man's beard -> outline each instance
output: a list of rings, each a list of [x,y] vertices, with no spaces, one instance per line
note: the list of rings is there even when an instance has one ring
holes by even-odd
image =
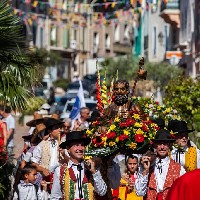
[[[114,98],[114,103],[118,106],[122,106],[128,102],[128,94],[123,95],[119,94],[120,95],[115,95]]]

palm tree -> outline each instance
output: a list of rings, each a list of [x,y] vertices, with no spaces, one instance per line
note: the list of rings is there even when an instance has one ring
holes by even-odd
[[[25,108],[27,99],[32,96],[31,92],[34,85],[38,83],[38,78],[40,75],[40,66],[36,63],[32,57],[33,53],[29,50],[26,42],[21,19],[14,15],[11,8],[7,2],[5,2],[0,4],[0,99],[1,103],[6,104],[8,101],[13,109],[21,110]]]

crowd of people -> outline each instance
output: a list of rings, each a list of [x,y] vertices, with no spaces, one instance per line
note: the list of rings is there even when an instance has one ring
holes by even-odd
[[[92,121],[101,116],[98,111],[94,111],[90,117],[90,108],[85,107],[80,109],[80,118],[73,120],[68,119],[60,120],[58,115],[43,115],[39,112],[34,112],[34,119],[25,124],[30,127],[29,133],[23,137],[24,141],[24,146],[21,154],[18,160],[14,176],[15,180],[13,187],[12,199],[29,200],[34,200],[38,199],[43,200],[49,199],[56,200],[62,199],[69,200],[138,200],[142,199],[153,200],[173,200],[177,199],[186,200],[196,200],[200,199],[200,193],[197,191],[200,184],[196,179],[200,174],[199,170],[200,166],[200,151],[194,143],[189,140],[188,133],[195,130],[189,130],[186,122],[181,120],[171,120],[166,127],[163,119],[155,120],[159,128],[153,140],[151,145],[146,145],[142,152],[135,153],[119,152],[109,155],[105,158],[93,157],[87,158],[85,152],[92,139],[84,135],[84,130],[89,128]],[[114,87],[115,94],[114,104],[105,111],[106,114],[111,116],[116,115],[125,118],[129,116],[130,109],[139,109],[134,105],[129,105],[127,96],[129,87],[126,81],[118,81]],[[1,139],[3,142],[3,150],[10,148],[9,154],[13,154],[12,140],[15,129],[14,121],[10,113],[9,107],[0,107],[0,114],[4,117],[0,121]],[[118,109],[118,106],[125,106],[124,109]],[[128,104],[129,110],[125,109]]]

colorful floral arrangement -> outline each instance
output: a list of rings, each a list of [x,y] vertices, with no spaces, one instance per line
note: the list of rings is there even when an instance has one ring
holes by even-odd
[[[132,111],[129,112],[130,116],[126,119],[121,117],[109,118],[104,115],[104,110],[112,103],[112,99],[113,83],[117,80],[116,76],[111,82],[111,86],[109,92],[106,84],[106,71],[105,73],[105,77],[102,83],[100,83],[100,74],[97,68],[98,76],[96,84],[97,88],[97,106],[100,113],[102,117],[96,121],[92,123],[89,129],[85,131],[86,136],[91,138],[92,141],[88,148],[89,155],[93,150],[93,155],[98,154],[103,155],[121,148],[128,150],[138,151],[152,143],[152,139],[154,139],[156,133],[159,128],[157,124],[153,123],[153,120],[157,118],[161,118],[165,120],[165,124],[167,125],[169,120],[176,119],[180,120],[180,117],[175,109],[161,105],[152,98],[132,97],[128,100],[134,105],[137,105],[141,108],[142,114]]]
[[[139,150],[148,144],[150,144],[156,133],[159,128],[156,124],[152,122],[153,119],[160,118],[164,119],[167,125],[168,121],[174,119],[181,119],[176,110],[171,108],[164,105],[161,105],[152,98],[133,97],[132,102],[140,106],[145,116],[145,120],[138,114],[132,113],[130,118],[126,119],[116,117],[116,118],[112,120],[110,118],[107,122],[102,118],[92,123],[90,128],[86,131],[86,135],[92,139],[92,141],[89,147],[90,150],[99,149],[116,149],[123,148],[131,150]]]
[[[151,141],[154,137],[156,132],[159,128],[156,124],[152,123],[152,121],[147,118],[147,120],[142,120],[138,114],[133,114],[132,117],[125,120],[124,119],[116,118],[112,121],[111,119],[109,122],[109,126],[105,128],[104,122],[98,121],[93,122],[91,126],[91,128],[86,131],[86,135],[92,139],[92,141],[89,148],[91,149],[98,148],[104,148],[108,147],[113,148],[124,148],[134,150],[138,150],[143,147],[147,144],[151,143]],[[104,130],[102,132],[100,127],[103,127]]]

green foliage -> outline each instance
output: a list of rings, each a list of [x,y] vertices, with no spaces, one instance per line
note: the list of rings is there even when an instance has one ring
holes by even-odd
[[[8,157],[7,152],[1,151],[0,154],[0,199],[7,199],[9,197],[11,189],[11,176],[13,173],[14,167],[15,167],[13,163],[12,164],[10,160],[8,160]],[[12,159],[14,158],[9,158]]]
[[[67,87],[70,82],[68,79],[59,79],[57,80],[53,83],[55,87],[60,87],[64,89],[66,92],[67,88]]]
[[[55,65],[55,64],[61,60],[61,55],[60,57],[59,53],[52,51],[47,51],[46,49],[42,48],[36,48],[33,53],[34,58],[32,59],[35,60],[42,66],[47,67]]]
[[[4,193],[6,189],[6,187],[2,184],[0,182],[0,197],[3,198],[4,198]]]
[[[22,30],[23,28],[21,19],[14,15],[10,6],[5,2],[0,4],[0,70],[0,101],[6,104],[7,101],[9,101],[12,109],[22,110],[26,108],[26,99],[32,97],[31,89],[38,84],[38,78],[41,74],[40,66],[32,58],[31,53],[28,49],[25,36]]]
[[[43,98],[39,97],[33,97],[29,99],[28,99],[26,107],[28,108],[21,113],[24,115],[33,115],[36,110],[37,112],[39,108],[46,102]]]
[[[107,76],[110,80],[116,73],[118,69],[118,75],[119,79],[125,79],[128,81],[134,80],[137,75],[139,61],[135,59],[134,59],[132,55],[131,55],[124,57],[120,57],[113,59],[114,58],[109,58],[102,62],[101,65],[103,66],[102,75],[105,68],[107,73]],[[171,66],[170,64],[166,63],[153,63],[145,62],[144,68],[147,70],[147,80],[153,80],[156,84],[156,86],[160,86],[162,88],[166,85],[170,79],[178,77],[182,72],[182,70],[176,66]]]
[[[194,121],[194,114],[198,113],[199,111],[198,109],[200,105],[200,80],[196,80],[182,76],[182,77],[177,78],[170,81],[169,83],[165,88],[165,95],[164,102],[169,105],[177,109],[180,114],[186,121],[192,125]]]

